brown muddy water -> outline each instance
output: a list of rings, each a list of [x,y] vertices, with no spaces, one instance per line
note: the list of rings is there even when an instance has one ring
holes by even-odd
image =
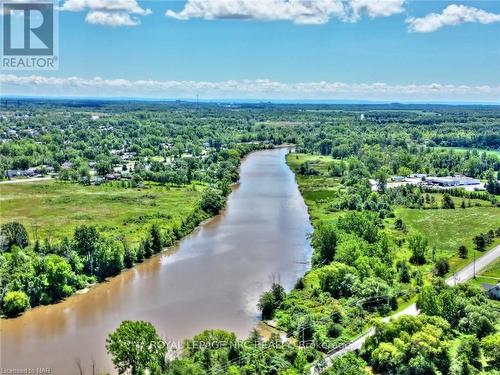
[[[58,304],[36,308],[15,319],[1,319],[0,324],[0,368],[5,369],[51,369],[51,374],[65,375],[78,373],[75,361],[79,360],[89,373],[92,360],[98,370],[114,372],[111,361],[105,350],[105,338],[124,320],[143,320],[151,322],[161,336],[168,340],[181,340],[191,337],[205,329],[224,329],[233,331],[240,337],[245,338],[258,321],[257,301],[260,294],[270,286],[274,274],[288,290],[307,269],[312,250],[306,235],[312,230],[304,201],[295,182],[294,175],[285,163],[285,155],[290,150],[282,148],[255,152],[246,157],[240,168],[240,182],[229,197],[226,210],[181,241],[176,249],[157,256],[91,289],[88,293],[73,296]]]

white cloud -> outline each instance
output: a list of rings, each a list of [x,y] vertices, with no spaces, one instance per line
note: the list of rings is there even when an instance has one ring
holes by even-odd
[[[500,22],[500,14],[491,13],[477,8],[453,4],[445,8],[442,13],[432,13],[420,18],[409,17],[406,21],[410,26],[410,31],[423,33],[428,32],[433,32],[444,26],[454,26],[465,22],[487,24],[495,22]]]
[[[111,12],[95,11],[91,11],[86,15],[85,19],[87,23],[108,26],[136,26],[138,23],[138,21],[130,16],[130,14],[123,12]]]
[[[405,0],[350,0],[349,3],[350,7],[351,7],[354,19],[359,19],[361,15],[364,11],[369,17],[387,17],[396,14],[404,12],[404,6]]]
[[[218,19],[247,19],[265,21],[272,21],[276,20],[291,21],[297,24],[323,24],[328,22],[333,16],[343,21],[354,21],[360,18],[361,14],[365,13],[371,17],[388,16],[402,12],[405,0],[258,0],[188,0],[183,9],[177,12],[170,9],[166,11],[166,16],[182,20],[187,20],[193,18],[200,18],[209,20]]]
[[[385,83],[371,83],[315,82],[284,83],[267,79],[214,81],[175,81],[110,79],[71,77],[63,78],[39,76],[19,76],[12,74],[2,74],[0,78],[3,95],[95,96],[100,97],[113,96],[171,98],[193,98],[198,94],[203,98],[220,99],[240,98],[245,99],[322,99],[383,100],[411,100],[428,101],[437,100],[500,101],[500,86],[478,86],[443,84],[418,84],[392,85]]]
[[[143,8],[138,4],[136,0],[66,0],[61,8],[64,11],[75,11],[73,12],[89,10],[85,19],[88,23],[106,26],[136,26],[141,22],[137,16],[145,16],[151,14],[151,10]]]

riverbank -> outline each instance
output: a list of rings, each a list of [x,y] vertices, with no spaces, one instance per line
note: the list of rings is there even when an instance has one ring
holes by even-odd
[[[195,230],[170,251],[165,252],[91,288],[86,294],[75,295],[58,304],[38,307],[15,319],[3,320],[0,328],[2,344],[1,359],[4,367],[50,367],[55,375],[72,373],[75,368],[73,358],[78,357],[88,367],[94,358],[98,370],[112,372],[112,366],[104,348],[106,337],[124,320],[143,320],[151,322],[167,341],[181,342],[206,329],[218,328],[234,332],[243,339],[259,323],[257,305],[259,295],[270,287],[273,275],[289,290],[307,270],[311,252],[307,235],[311,230],[306,207],[295,182],[293,174],[285,163],[286,148],[254,152],[243,159],[240,169],[240,182],[229,195],[225,210]],[[81,348],[85,348],[85,354],[81,355]]]
[[[190,185],[182,186],[165,185],[153,182],[146,182],[134,188],[131,184],[118,181],[95,186],[90,186],[64,181],[48,181],[0,186],[3,199],[1,208],[10,214],[0,217],[0,224],[14,225],[26,240],[20,245],[22,249],[16,247],[6,252],[7,262],[2,263],[2,268],[11,267],[11,276],[2,280],[2,290],[9,292],[2,294],[2,312],[9,317],[15,317],[30,307],[56,303],[78,291],[84,290],[97,282],[101,282],[169,247],[192,232],[198,225],[221,210],[231,189],[227,178],[212,185],[193,181]],[[250,144],[236,149],[226,156],[223,169],[237,180],[240,163],[249,152],[270,146],[257,144]],[[29,287],[30,281],[16,281],[17,273],[14,265],[20,263],[16,258],[27,258],[28,277],[43,279],[44,289]],[[43,270],[57,268],[58,275],[51,275]],[[38,264],[51,263],[40,268]]]
[[[299,340],[305,340],[325,352],[350,342],[354,338],[362,334],[379,318],[405,309],[436,272],[438,261],[442,259],[450,268],[439,272],[450,273],[473,260],[472,239],[482,231],[495,230],[500,224],[496,219],[500,210],[487,201],[471,200],[468,207],[460,208],[461,199],[451,197],[457,208],[453,210],[440,208],[421,210],[389,206],[386,199],[376,196],[367,189],[364,196],[364,185],[349,177],[350,170],[341,176],[337,172],[342,162],[329,157],[306,154],[288,154],[287,162],[294,172],[315,230],[312,241],[315,246],[313,257],[313,267],[289,294],[275,313],[276,327]],[[465,244],[470,250],[463,260],[457,261],[459,244]],[[427,220],[411,220],[415,216],[402,215],[408,211],[421,213]],[[468,213],[481,218],[461,226]],[[412,255],[421,248],[423,259],[415,261]],[[494,234],[488,249],[499,242]],[[395,220],[402,217],[402,224],[398,227]],[[441,201],[442,196],[435,196],[436,201]],[[455,233],[447,237],[445,233]]]

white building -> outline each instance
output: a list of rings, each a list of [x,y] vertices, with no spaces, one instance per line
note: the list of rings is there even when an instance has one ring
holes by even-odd
[[[426,184],[441,186],[446,187],[463,186],[476,185],[480,185],[481,182],[478,180],[470,177],[462,176],[448,176],[444,177],[426,177]]]

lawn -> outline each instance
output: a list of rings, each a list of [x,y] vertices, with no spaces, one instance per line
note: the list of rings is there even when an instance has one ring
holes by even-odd
[[[155,222],[163,228],[171,226],[189,214],[200,197],[203,187],[168,188],[161,186],[152,186],[139,189],[122,188],[119,183],[105,184],[98,186],[84,186],[79,184],[52,180],[47,181],[11,184],[0,184],[0,223],[15,221],[22,223],[27,229],[31,239],[43,239],[55,240],[72,235],[76,226],[84,224],[97,226],[103,234],[113,237],[124,236],[132,243],[138,243],[144,236],[144,232]]]
[[[484,283],[491,284],[497,284],[500,280],[500,259],[498,259],[478,274],[476,278],[471,280],[471,284],[472,283],[479,286]]]
[[[428,238],[430,247],[436,247],[436,258],[441,256],[449,258],[452,271],[463,266],[471,261],[473,257],[473,237],[482,232],[486,232],[491,229],[494,230],[500,226],[500,208],[489,205],[489,206],[458,208],[450,210],[438,209],[429,209],[425,210],[402,208],[397,208],[395,211],[396,217],[402,218],[408,229],[422,234]],[[459,246],[463,244],[469,249],[469,254],[468,259],[462,259],[457,256]],[[493,243],[490,247],[499,242]]]

